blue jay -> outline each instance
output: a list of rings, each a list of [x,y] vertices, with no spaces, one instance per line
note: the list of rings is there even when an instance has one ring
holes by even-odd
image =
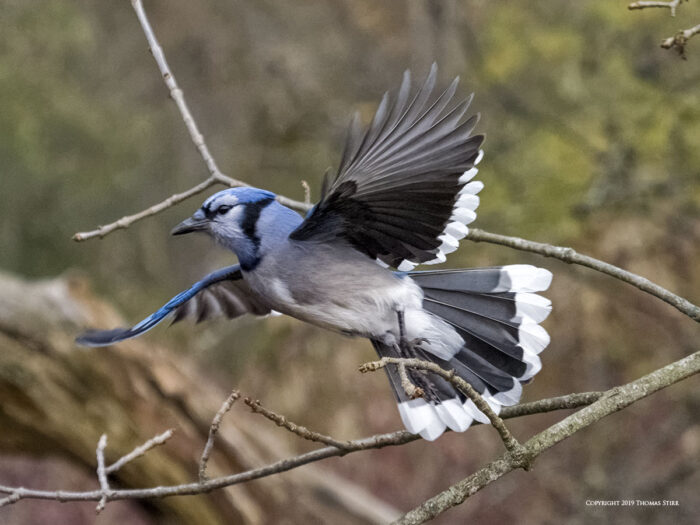
[[[274,193],[251,187],[228,188],[209,197],[195,213],[172,230],[173,236],[202,231],[237,255],[239,263],[211,273],[132,328],[87,332],[76,340],[86,346],[106,346],[143,334],[171,314],[174,322],[193,316],[198,322],[215,316],[266,315],[274,311],[350,336],[368,337],[380,357],[416,357],[437,363],[470,383],[495,411],[519,401],[523,386],[542,368],[538,354],[550,343],[548,334],[539,324],[551,311],[551,302],[535,293],[549,288],[551,272],[528,265],[465,269],[414,271],[416,265],[441,263],[467,233],[467,225],[475,219],[482,182],[474,181],[484,136],[471,134],[479,116],[464,117],[472,98],[453,104],[458,78],[440,96],[432,97],[437,72],[434,65],[423,85],[413,94],[408,70],[396,97],[385,94],[370,125],[363,131],[356,116],[351,124],[337,175],[324,179],[321,199],[304,218],[278,202]],[[421,398],[410,399],[402,387],[398,371],[392,365],[386,369],[405,428],[429,441],[438,438],[447,428],[462,433],[474,421],[489,422],[473,403],[440,376],[424,371],[409,371],[409,379],[424,392]]]

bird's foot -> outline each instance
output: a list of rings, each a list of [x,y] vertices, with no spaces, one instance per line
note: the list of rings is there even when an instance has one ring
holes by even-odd
[[[427,371],[405,367],[406,368],[399,368],[399,372],[404,390],[409,399],[421,398],[432,399],[440,399],[433,383],[431,380]],[[411,339],[401,337],[398,344],[395,347],[397,353],[401,358],[408,359],[416,359],[420,360],[425,359],[424,354],[425,350],[422,345],[430,343],[428,339],[422,337]]]
[[[400,340],[399,347],[402,357],[407,358],[419,358],[419,351],[425,351],[422,345],[429,344],[429,339],[421,337],[412,339],[408,339],[403,336]]]

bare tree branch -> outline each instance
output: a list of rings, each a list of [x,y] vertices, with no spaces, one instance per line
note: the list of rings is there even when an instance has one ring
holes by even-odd
[[[214,444],[215,437],[219,430],[221,422],[225,414],[230,410],[234,403],[240,396],[240,392],[237,390],[233,390],[222,405],[215,415],[210,426],[209,431],[208,438],[201,456],[199,466],[199,478],[200,484],[208,479],[206,473],[207,464]]]
[[[217,180],[213,176],[184,192],[172,195],[163,201],[133,215],[125,216],[118,220],[105,226],[101,226],[94,230],[85,232],[78,232],[71,238],[76,241],[83,241],[97,237],[102,238],[112,232],[121,229],[125,229],[135,222],[156,215],[180,202],[204,191],[213,185],[217,184]]]
[[[170,69],[163,51],[154,33],[144,9],[141,0],[130,0],[145,34],[150,49],[172,98],[176,103],[193,142],[202,156],[210,175],[216,182],[231,186],[249,186],[247,183],[231,178],[220,171],[193,117],[185,100],[183,91],[179,87]],[[284,205],[304,211],[311,207],[301,202],[281,196],[277,199]]]
[[[402,430],[349,441],[344,448],[330,446],[278,461],[263,467],[240,473],[200,482],[179,485],[138,489],[112,489],[108,498],[111,501],[126,499],[139,499],[208,493],[212,490],[266,477],[297,468],[301,466],[331,457],[336,457],[359,451],[400,445],[417,440],[420,437]],[[588,392],[571,394],[504,408],[500,416],[505,419],[565,409],[573,409],[588,405],[599,399],[604,394],[600,392]],[[0,485],[0,492],[10,495],[0,501],[0,507],[14,503],[22,499],[41,499],[65,502],[70,501],[99,501],[103,495],[101,490],[79,492],[75,491],[52,491],[28,489],[23,487],[12,487]]]
[[[151,52],[157,64],[171,97],[175,101],[192,140],[199,151],[211,176],[217,178],[223,176],[210,152],[185,100],[184,95],[170,69],[163,51],[154,33],[144,9],[141,0],[131,0],[132,6],[145,34]]]
[[[403,361],[396,363],[400,379],[401,385],[405,393],[409,399],[415,399],[420,397],[424,397],[425,393],[422,388],[418,387],[414,384],[412,382],[408,376],[406,365]],[[371,370],[363,370],[361,366],[360,371],[362,372],[369,371]]]
[[[96,512],[99,514],[105,508],[108,496],[110,492],[110,488],[106,472],[104,452],[107,445],[107,435],[103,434],[98,443],[96,451],[97,467],[97,475],[101,490],[101,497],[96,508]]]
[[[608,275],[627,283],[668,303],[695,321],[700,323],[700,307],[679,296],[643,277],[592,257],[577,253],[574,249],[567,247],[562,247],[531,241],[516,237],[511,237],[492,233],[477,229],[470,229],[466,238],[476,242],[486,242],[505,246],[519,250],[535,253],[548,257],[555,258],[567,263],[581,265]]]
[[[666,39],[661,43],[661,47],[667,49],[675,49],[683,59],[686,59],[685,49],[689,39],[700,32],[700,24],[685,30],[681,30],[673,36]]]
[[[21,499],[22,499],[22,494],[20,489],[12,489],[10,495],[4,498],[0,499],[0,509],[4,506],[9,505],[15,503]]]
[[[189,109],[182,90],[178,85],[174,76],[168,64],[164,53],[154,33],[144,9],[141,0],[131,0],[132,6],[135,11],[148,42],[149,47],[172,98],[176,104],[191,138],[205,163],[210,176],[199,184],[179,194],[175,194],[143,211],[120,219],[114,222],[91,231],[75,233],[73,237],[74,241],[83,241],[94,238],[101,238],[116,230],[128,228],[133,223],[157,214],[192,196],[196,195],[217,184],[221,184],[232,187],[251,186],[247,183],[232,178],[222,173],[210,152],[206,143]],[[282,196],[278,196],[278,200],[284,205],[302,211],[308,210],[311,206],[307,203],[301,202]]]
[[[589,405],[602,397],[606,392],[586,392],[582,393],[574,393],[511,406],[501,408],[500,417],[503,419],[508,419],[566,409],[574,409]],[[473,425],[482,424],[474,421]]]
[[[110,474],[120,470],[123,466],[137,458],[144,455],[148,451],[157,446],[164,444],[167,440],[171,438],[174,433],[174,429],[170,429],[165,432],[152,438],[143,444],[137,447],[129,453],[123,456],[112,464],[105,468],[105,473]]]
[[[304,190],[304,201],[305,205],[311,207],[311,189],[309,184],[306,180],[302,180],[301,183]]]
[[[700,32],[700,24],[695,26],[685,30],[679,30],[675,35],[663,40],[660,46],[665,49],[674,49],[682,59],[687,59],[685,52],[689,39]],[[670,1],[640,1],[629,4],[628,9],[633,10],[649,8],[670,8],[671,16],[675,17],[676,11],[682,0],[672,0]]]
[[[628,10],[639,10],[647,8],[669,8],[671,12],[671,16],[675,16],[676,12],[676,8],[678,7],[682,0],[671,0],[669,1],[640,1],[634,2],[628,5]]]
[[[490,406],[474,388],[462,378],[456,375],[454,370],[448,371],[442,368],[435,363],[418,359],[413,359],[384,357],[380,360],[363,364],[359,368],[360,372],[364,373],[377,370],[383,368],[389,364],[394,364],[405,371],[406,367],[430,371],[444,378],[465,394],[489,420],[491,424],[498,432],[507,450],[514,453],[519,450],[520,445],[505,425],[502,420],[493,410]]]
[[[523,461],[531,461],[548,449],[589,425],[642,399],[664,388],[700,372],[700,351],[663,367],[626,385],[614,388],[606,392],[596,401],[589,406],[571,415],[528,440],[523,446],[524,457],[517,457],[510,453],[506,453],[478,471],[440,493],[409,512],[395,523],[402,525],[415,525],[429,520],[457,505],[486,486],[512,471],[523,466]]]
[[[310,441],[319,442],[340,449],[350,449],[352,446],[350,442],[337,440],[333,438],[308,429],[308,428],[296,424],[290,421],[285,417],[270,410],[262,406],[258,400],[253,400],[248,397],[243,400],[251,409],[254,412],[262,415],[279,426],[284,428],[302,438]]]

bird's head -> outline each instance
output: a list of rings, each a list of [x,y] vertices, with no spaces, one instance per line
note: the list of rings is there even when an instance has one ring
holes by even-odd
[[[239,238],[249,237],[254,233],[253,229],[259,217],[262,210],[274,201],[276,195],[266,190],[248,187],[240,187],[223,190],[209,197],[193,215],[179,224],[171,231],[171,235],[180,235],[193,232],[205,232],[221,243],[227,245]]]
[[[286,216],[288,211],[298,218],[297,214],[276,202],[274,193],[261,189],[249,187],[240,187],[223,190],[209,197],[193,215],[179,224],[171,231],[172,235],[180,235],[193,232],[205,232],[215,239],[218,243],[235,252],[239,259],[243,268],[255,266],[260,258],[261,241],[263,237],[276,237],[275,232],[280,229],[273,224],[279,225],[279,218]]]

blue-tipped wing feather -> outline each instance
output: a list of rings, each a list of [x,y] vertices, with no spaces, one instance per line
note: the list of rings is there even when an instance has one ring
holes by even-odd
[[[96,347],[110,345],[142,334],[154,327],[170,314],[174,314],[173,322],[177,322],[187,317],[195,317],[197,322],[220,315],[232,318],[248,313],[259,315],[267,315],[271,310],[253,296],[243,278],[239,264],[216,270],[188,289],[175,296],[157,311],[133,327],[101,331],[95,330],[88,331],[76,339],[77,343],[86,346]]]

